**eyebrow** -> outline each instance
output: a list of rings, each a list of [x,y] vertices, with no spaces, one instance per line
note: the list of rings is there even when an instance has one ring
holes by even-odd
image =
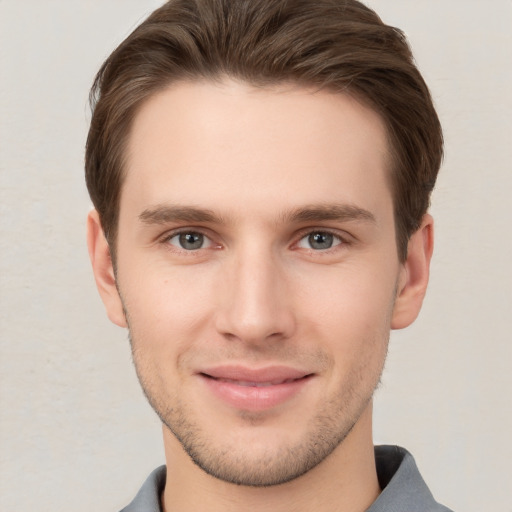
[[[369,211],[354,205],[340,204],[319,204],[300,207],[284,213],[280,216],[280,220],[285,223],[319,222],[331,220],[340,222],[353,221],[366,221],[376,223],[375,216]],[[188,206],[166,205],[156,205],[158,206],[146,209],[139,215],[139,219],[145,224],[149,225],[158,224],[163,224],[175,222],[197,222],[202,223],[225,224],[226,222],[224,218],[217,215],[211,210]]]
[[[210,210],[193,207],[168,205],[158,205],[152,208],[146,209],[139,215],[139,219],[146,224],[162,224],[174,222],[196,222],[223,223],[224,221]]]
[[[369,211],[354,205],[346,204],[321,204],[302,207],[296,209],[283,215],[283,220],[294,223],[322,221],[326,221],[330,220],[343,222],[348,221],[367,221],[372,223],[376,223],[375,216]]]

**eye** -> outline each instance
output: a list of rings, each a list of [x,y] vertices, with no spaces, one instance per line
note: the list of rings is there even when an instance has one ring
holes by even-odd
[[[310,249],[317,251],[327,250],[338,245],[342,243],[341,238],[329,232],[321,231],[315,231],[310,233],[304,237],[298,242],[297,246],[301,248]]]
[[[173,235],[166,239],[166,242],[180,249],[188,251],[195,251],[204,248],[210,247],[212,243],[210,239],[201,233],[192,231],[185,232],[181,232]]]

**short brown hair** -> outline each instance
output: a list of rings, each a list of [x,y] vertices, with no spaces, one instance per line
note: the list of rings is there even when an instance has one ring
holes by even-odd
[[[176,81],[186,79],[217,79],[227,76],[261,86],[290,82],[351,94],[370,106],[381,115],[387,127],[391,157],[391,174],[398,253],[401,261],[406,260],[408,239],[418,228],[427,209],[443,154],[442,131],[429,91],[415,64],[404,34],[399,30],[383,23],[374,11],[354,0],[171,0],[154,12],[124,40],[103,64],[94,81],[90,97],[93,114],[87,141],[85,163],[87,186],[114,257],[126,142],[131,124],[138,109],[145,99]]]

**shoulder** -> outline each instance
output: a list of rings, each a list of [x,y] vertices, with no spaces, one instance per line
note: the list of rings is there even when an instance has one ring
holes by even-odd
[[[379,497],[367,512],[385,512],[391,510],[406,510],[410,512],[453,512],[436,501],[422,477],[412,455],[405,449],[400,446],[375,446],[375,457],[379,481],[382,491]]]
[[[161,512],[160,499],[160,495],[164,488],[166,475],[166,466],[164,465],[154,470],[148,477],[131,503],[126,507],[119,512]]]

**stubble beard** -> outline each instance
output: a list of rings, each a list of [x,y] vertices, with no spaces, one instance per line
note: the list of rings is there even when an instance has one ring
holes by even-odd
[[[151,371],[143,361],[130,330],[130,340],[135,368],[143,391],[150,404],[162,422],[179,442],[194,464],[210,475],[223,481],[238,485],[256,487],[266,487],[279,485],[293,480],[305,474],[323,461],[346,439],[369,404],[380,381],[385,357],[382,358],[382,365],[371,377],[364,372],[369,370],[364,365],[353,370],[348,382],[351,384],[328,400],[309,422],[308,427],[301,439],[289,445],[262,451],[256,456],[248,457],[245,451],[230,445],[218,446],[209,438],[207,421],[199,422],[191,409],[178,395],[162,397],[155,389],[154,382],[149,378]],[[246,423],[257,422],[257,417],[246,414]],[[366,381],[366,385],[361,386],[361,382]],[[374,344],[375,340],[369,342]]]

